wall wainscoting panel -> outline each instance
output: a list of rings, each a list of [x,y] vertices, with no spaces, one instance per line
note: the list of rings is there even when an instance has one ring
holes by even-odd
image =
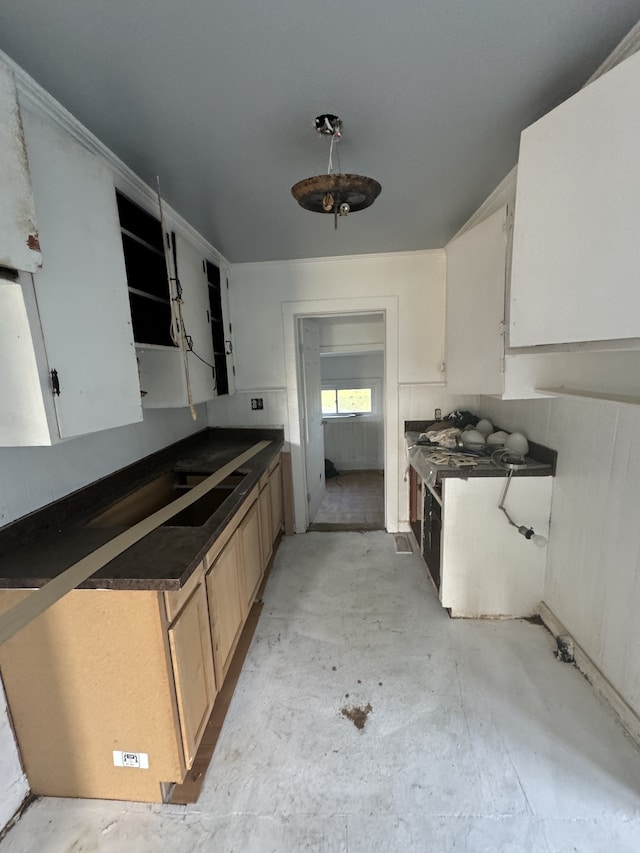
[[[351,417],[326,419],[324,430],[325,448],[325,458],[330,459],[339,471],[354,470],[384,470],[384,425],[381,419]]]

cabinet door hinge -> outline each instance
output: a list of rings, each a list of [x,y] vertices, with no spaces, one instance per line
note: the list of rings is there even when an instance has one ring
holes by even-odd
[[[513,229],[514,225],[514,212],[512,206],[508,205],[505,217],[504,226],[505,233],[510,234]]]
[[[54,396],[60,396],[60,385],[58,373],[56,369],[52,369],[50,372],[52,392]]]

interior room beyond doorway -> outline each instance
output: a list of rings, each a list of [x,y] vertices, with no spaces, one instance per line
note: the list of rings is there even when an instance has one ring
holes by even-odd
[[[321,387],[325,468],[325,493],[319,508],[310,520],[312,530],[385,529],[384,500],[384,350],[385,334],[384,315],[380,313],[319,318]]]

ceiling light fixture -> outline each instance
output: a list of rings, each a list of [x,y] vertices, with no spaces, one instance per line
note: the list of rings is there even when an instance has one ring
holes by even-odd
[[[315,128],[319,134],[331,137],[327,174],[307,178],[295,184],[291,189],[292,195],[303,208],[310,211],[334,215],[334,228],[337,229],[338,217],[362,210],[370,206],[381,192],[381,186],[379,182],[369,177],[353,174],[334,173],[333,166],[334,145],[342,138],[342,122],[339,117],[331,114],[323,114],[315,118]]]

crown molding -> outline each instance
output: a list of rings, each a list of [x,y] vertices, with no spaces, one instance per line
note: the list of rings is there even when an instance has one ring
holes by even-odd
[[[47,118],[63,130],[89,151],[108,164],[113,174],[116,187],[137,203],[155,216],[159,217],[159,204],[157,191],[149,186],[73,115],[11,58],[0,50],[0,60],[9,67],[14,76],[20,107],[29,110]],[[204,236],[167,203],[163,199],[162,204],[164,217],[174,230],[179,230],[185,238],[205,255],[213,259],[228,271],[230,263]]]
[[[426,250],[419,250],[395,252],[351,255],[325,256],[276,260],[254,261],[242,262],[233,264],[233,268],[244,268],[273,266],[312,265],[338,262],[343,263],[368,261],[393,260],[405,258],[417,258],[431,256],[444,256],[444,249],[430,249]]]

